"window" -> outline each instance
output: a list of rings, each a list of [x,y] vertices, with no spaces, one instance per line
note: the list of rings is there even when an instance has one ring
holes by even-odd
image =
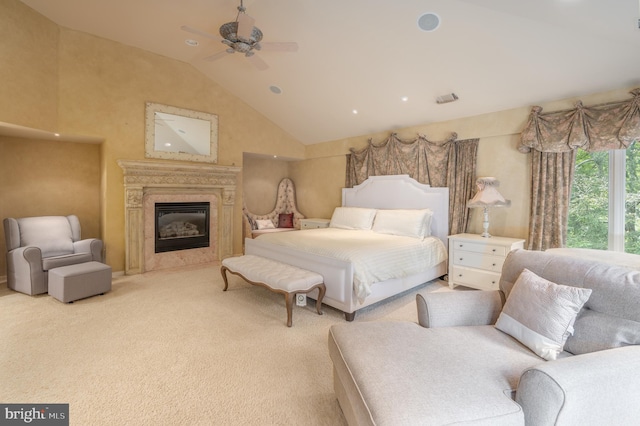
[[[615,150],[589,153],[580,149],[577,154],[575,173],[570,203],[567,236],[567,247],[574,247],[611,250],[640,254],[640,143],[635,143],[626,150]]]

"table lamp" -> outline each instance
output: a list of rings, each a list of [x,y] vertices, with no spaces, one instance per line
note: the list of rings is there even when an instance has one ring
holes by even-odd
[[[495,177],[480,177],[476,179],[476,184],[478,191],[472,199],[468,201],[467,208],[484,208],[483,232],[480,236],[487,238],[491,237],[488,231],[489,225],[489,220],[488,209],[494,207],[509,207],[511,203],[511,200],[507,200],[498,192],[499,182]]]

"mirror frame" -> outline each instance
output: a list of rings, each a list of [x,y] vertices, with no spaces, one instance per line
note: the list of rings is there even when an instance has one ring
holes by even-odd
[[[185,109],[151,102],[147,102],[145,109],[145,158],[151,158],[186,161],[217,163],[218,151],[218,116],[213,114]],[[180,152],[160,151],[155,150],[155,112],[171,114],[196,119],[209,121],[211,125],[210,144],[210,154],[206,155],[192,154]]]

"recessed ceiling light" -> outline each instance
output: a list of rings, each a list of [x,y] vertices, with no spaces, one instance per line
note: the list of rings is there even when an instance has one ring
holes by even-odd
[[[355,109],[353,110],[352,111],[353,114],[358,114],[358,110]]]
[[[185,44],[187,44],[189,46],[194,47],[199,45],[199,42],[197,40],[191,39],[187,39],[186,41],[185,39]]]
[[[419,28],[424,31],[429,32],[435,31],[439,26],[441,21],[439,16],[434,13],[429,12],[424,14],[419,17],[417,23]]]
[[[164,144],[164,146],[169,147],[171,146],[171,143],[168,143],[168,142]]]
[[[404,102],[407,102],[408,101],[408,97],[406,96],[404,96],[400,99]]]
[[[272,93],[276,94],[280,94],[282,93],[282,89],[280,87],[273,85],[269,87],[269,89]]]

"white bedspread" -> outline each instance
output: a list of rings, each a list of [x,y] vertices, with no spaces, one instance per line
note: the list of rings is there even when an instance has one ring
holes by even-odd
[[[372,231],[325,228],[305,230],[297,232],[278,233],[258,236],[261,241],[292,248],[306,252],[352,262],[354,269],[354,288],[360,303],[371,293],[370,286],[375,283],[391,279],[400,278],[423,272],[446,260],[447,252],[441,240],[435,237],[429,237],[423,239],[376,233]]]

